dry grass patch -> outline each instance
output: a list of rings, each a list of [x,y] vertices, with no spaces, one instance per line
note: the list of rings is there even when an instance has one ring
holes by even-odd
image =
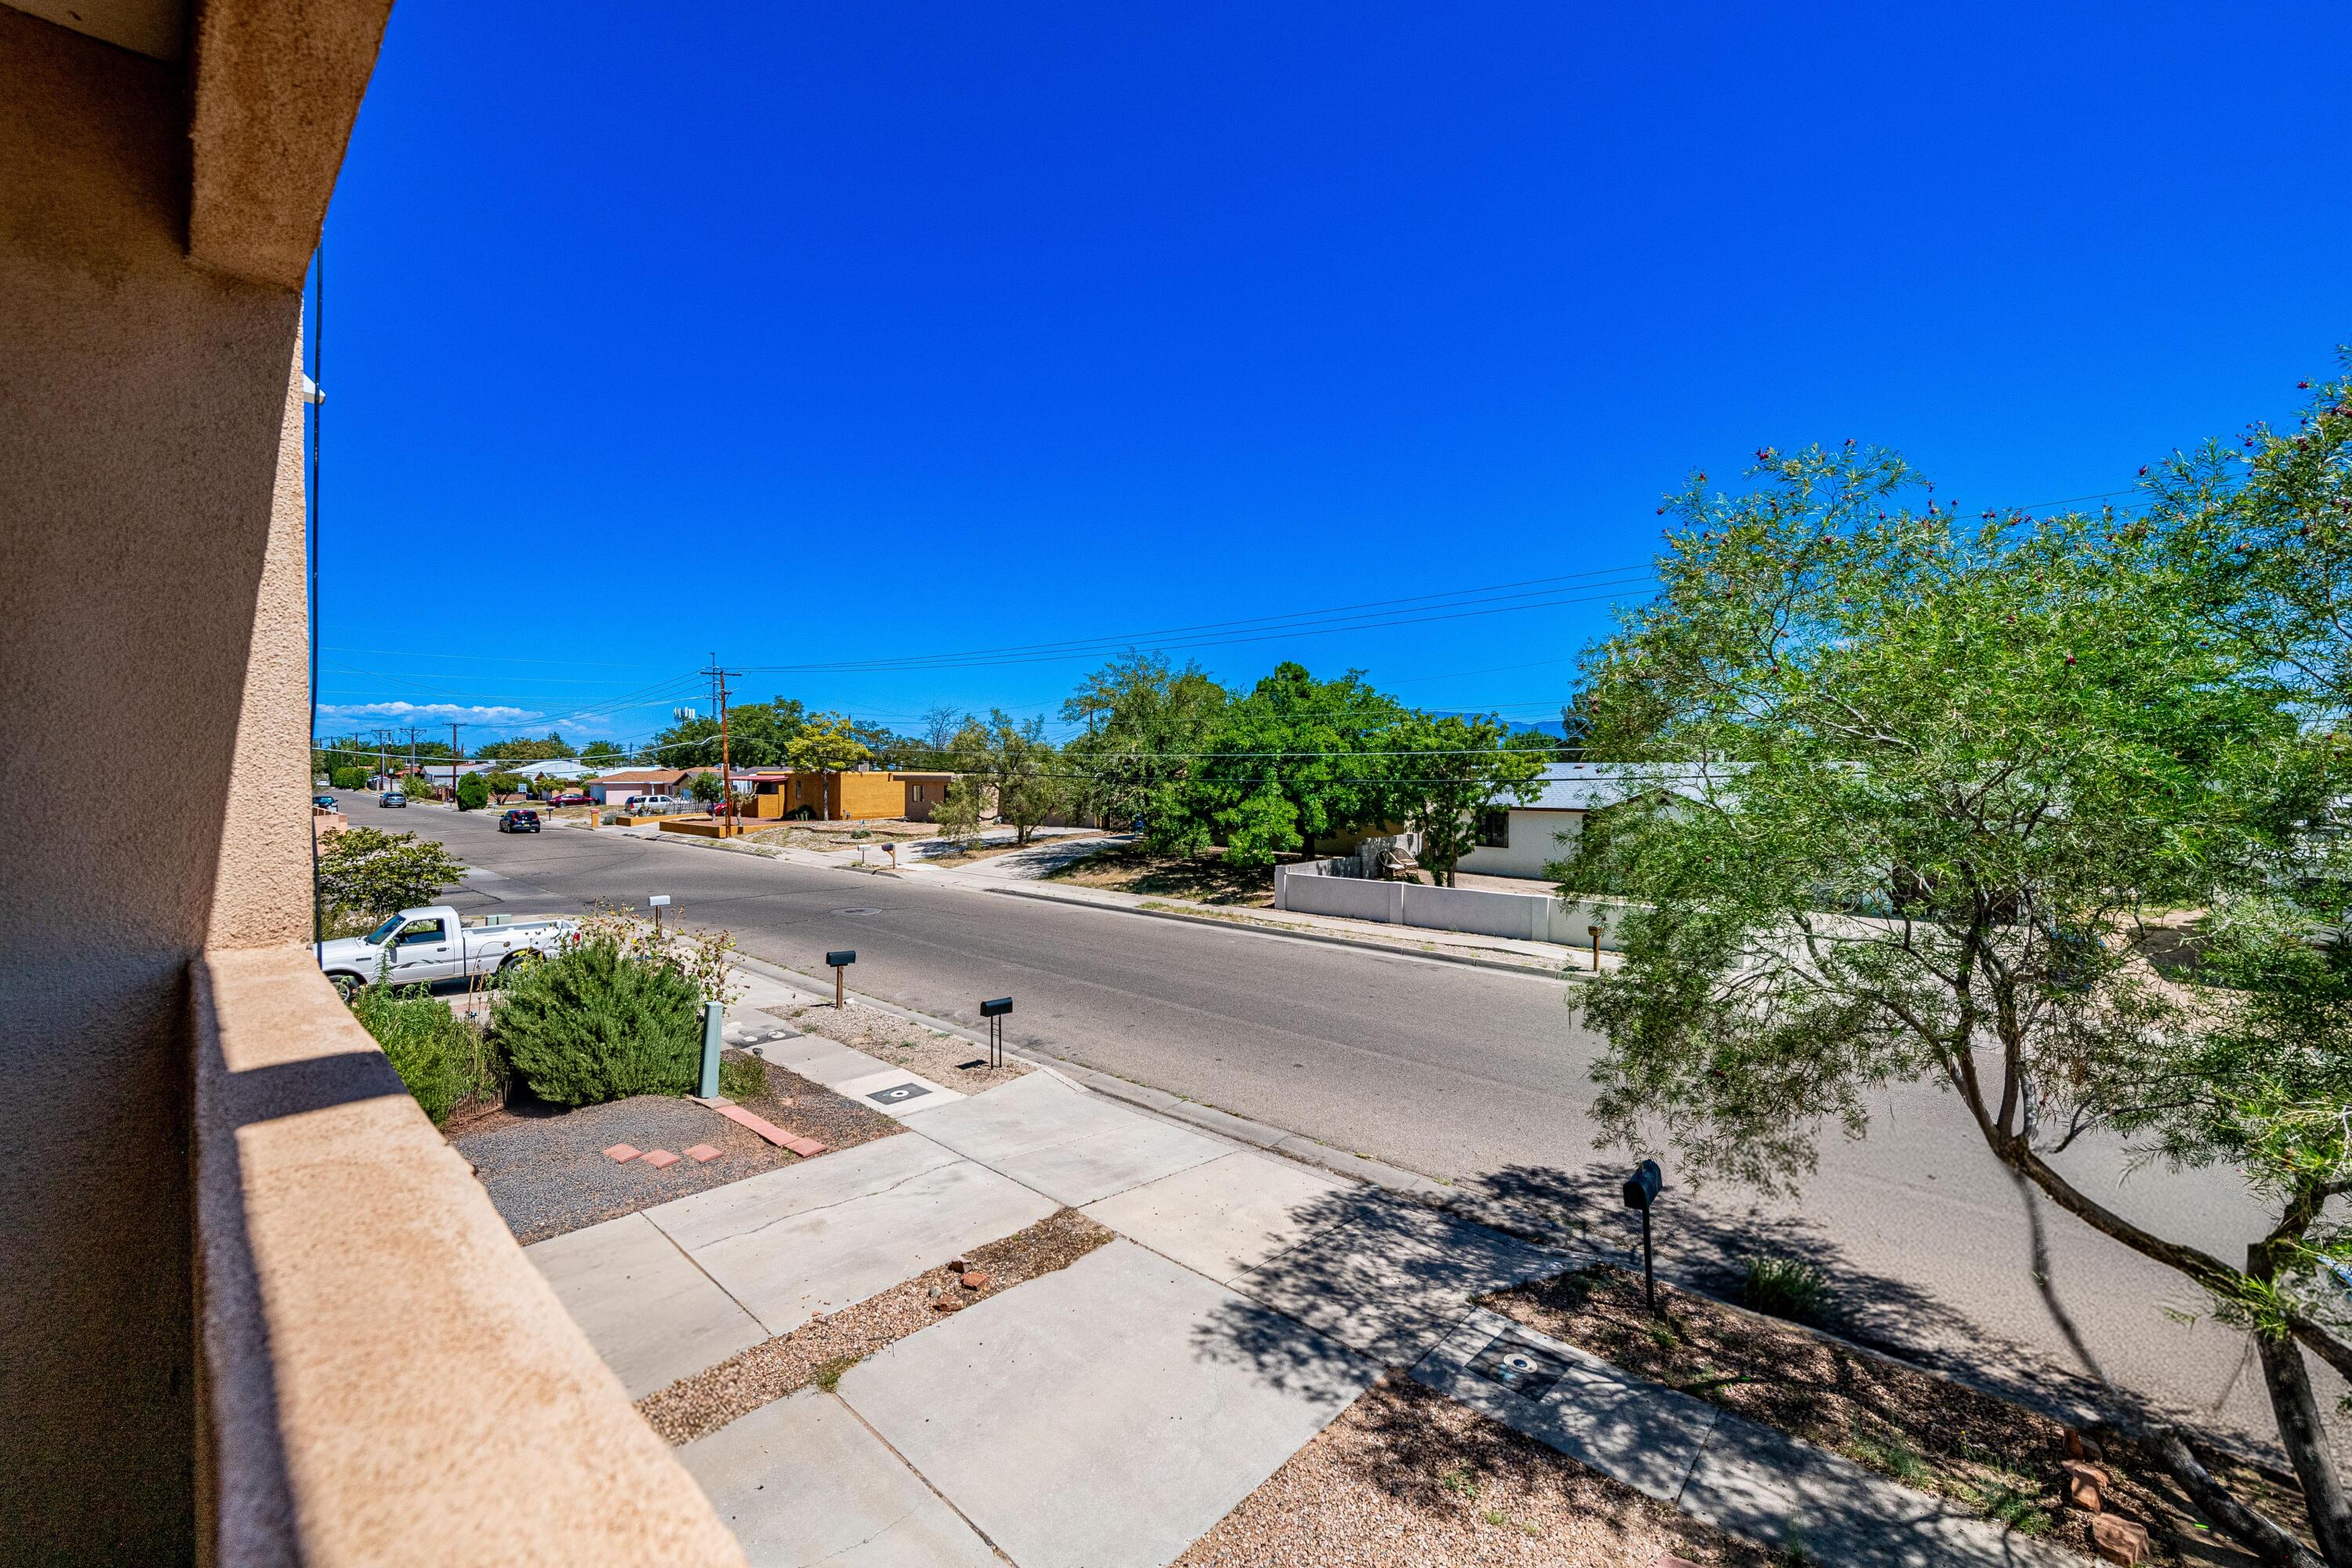
[[[1221,848],[1195,857],[1158,856],[1140,844],[1122,844],[1105,848],[1048,873],[1047,879],[1079,885],[1210,904],[1270,908],[1273,901],[1273,867],[1227,867]]]
[[[1018,1284],[1062,1269],[1113,1238],[1113,1232],[1066,1207],[1032,1227],[968,1252],[972,1275],[958,1275],[944,1268],[935,1268],[840,1311],[826,1315],[638,1400],[637,1408],[657,1433],[674,1446],[688,1443],[814,1383],[830,1392],[856,1363],[946,1316]],[[976,1287],[963,1284],[965,1278],[980,1278]]]

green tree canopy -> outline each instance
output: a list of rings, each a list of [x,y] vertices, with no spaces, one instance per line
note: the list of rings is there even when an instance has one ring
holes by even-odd
[[[726,750],[733,766],[740,768],[773,768],[790,765],[790,745],[809,722],[802,702],[779,696],[770,701],[730,704],[727,717]],[[662,766],[673,768],[716,767],[721,763],[720,724],[715,717],[684,717],[656,735],[652,750]]]
[[[964,726],[950,747],[950,755],[954,770],[979,783],[994,801],[999,820],[1016,828],[1016,844],[1028,844],[1035,828],[1061,808],[1067,799],[1066,781],[1061,775],[1056,750],[1045,738],[1041,717],[1019,725],[1001,709],[992,710],[986,720],[973,719]]]
[[[464,878],[466,868],[440,845],[410,833],[393,833],[356,826],[321,840],[319,855],[319,900],[324,911],[353,910],[378,920],[406,908],[428,904]]]
[[[1194,661],[1173,667],[1164,655],[1130,650],[1089,674],[1060,710],[1064,721],[1087,724],[1087,732],[1067,742],[1062,754],[1073,785],[1072,808],[1087,816],[1128,822],[1148,812],[1154,790],[1180,785],[1191,777],[1192,753],[1201,749],[1227,701],[1226,693]]]
[[[1532,800],[1556,745],[1549,737],[1531,731],[1510,732],[1497,718],[1412,714],[1389,728],[1384,747],[1395,800],[1403,824],[1420,835],[1419,860],[1440,886],[1454,886],[1457,861],[1476,847],[1482,815],[1500,803]]]
[[[1190,775],[1155,790],[1150,813],[1150,837],[1163,848],[1193,850],[1221,834],[1233,865],[1265,865],[1286,851],[1302,850],[1311,857],[1318,838],[1395,819],[1398,810],[1383,751],[1389,731],[1408,715],[1403,706],[1370,687],[1356,670],[1331,680],[1318,680],[1301,665],[1285,661],[1241,699],[1226,705],[1192,759]]]
[[[490,784],[481,773],[467,773],[459,777],[455,786],[454,795],[457,808],[462,811],[479,810],[489,805]]]
[[[2151,962],[2181,937],[2170,910],[2207,909],[2288,883],[2336,785],[2269,660],[2215,630],[2212,596],[2167,531],[2116,515],[1961,521],[1940,506],[1906,507],[1918,482],[1891,453],[1760,454],[1755,489],[1726,496],[1698,483],[1677,500],[1657,596],[1588,658],[1594,752],[1657,765],[1676,785],[1595,816],[1558,874],[1570,886],[1615,888],[1637,901],[1619,928],[1625,964],[1580,993],[1586,1016],[1608,1037],[1597,1115],[1612,1137],[1636,1147],[1660,1131],[1693,1169],[1782,1187],[1811,1170],[1819,1126],[1865,1135],[1872,1091],[1912,1079],[1948,1086],[1995,1158],[2042,1194],[2110,1238],[2189,1276],[2231,1312],[2287,1299],[2276,1281],[2143,1227],[2071,1178],[2054,1156],[2086,1133],[2137,1133],[2177,1159],[2242,1159],[2211,1118],[2156,1115],[2156,1103],[2233,1048]],[[2291,1454],[2319,1419],[2291,1342],[2258,1335],[2274,1409]],[[2322,1533],[2343,1503],[2323,1454],[2306,1443],[2297,1467]],[[2324,1322],[2285,1305],[2273,1321],[2334,1361],[2352,1360]],[[2297,1228],[2292,1194],[2276,1187],[2283,1227]]]
[[[620,763],[626,754],[616,743],[607,741],[597,741],[587,743],[581,749],[580,759],[583,763],[602,769],[609,769]]]
[[[826,773],[842,772],[871,759],[873,751],[859,735],[858,728],[846,715],[826,712],[812,717],[796,731],[787,745],[784,762],[796,770]]]
[[[514,737],[488,743],[476,748],[475,754],[479,759],[525,763],[572,758],[579,753],[556,731],[551,731],[544,738]]]

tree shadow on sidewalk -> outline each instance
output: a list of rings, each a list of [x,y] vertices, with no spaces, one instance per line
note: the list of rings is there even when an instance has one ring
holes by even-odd
[[[1740,1302],[1749,1261],[1775,1258],[1806,1265],[1820,1272],[1829,1305],[1821,1327],[1857,1343],[2073,1420],[2151,1415],[2154,1409],[2138,1395],[2107,1383],[2051,1285],[2046,1257],[2034,1277],[2053,1324],[2075,1352],[2072,1367],[2046,1351],[1991,1334],[1958,1308],[1923,1289],[1864,1268],[1817,1221],[1698,1198],[1670,1185],[1652,1218],[1659,1270],[1678,1283],[1728,1301]],[[1638,1273],[1641,1267],[1641,1217],[1622,1205],[1626,1165],[1596,1161],[1577,1169],[1521,1164],[1502,1167],[1462,1184],[1463,1190],[1495,1204],[1534,1234],[1553,1236],[1611,1254]],[[2027,1194],[2026,1215],[2038,1244],[2041,1215]]]

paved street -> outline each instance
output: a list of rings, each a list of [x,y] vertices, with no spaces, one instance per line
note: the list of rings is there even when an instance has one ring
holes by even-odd
[[[971,1024],[982,997],[1013,994],[1011,1040],[1441,1178],[1582,1214],[1605,1234],[1626,1234],[1613,1187],[1622,1157],[1591,1149],[1590,1067],[1596,1042],[1573,1024],[1565,982],[991,894],[967,887],[776,863],[699,847],[568,829],[513,837],[494,834],[490,817],[420,809],[382,823],[441,839],[477,869],[459,906],[530,912],[670,894],[673,916],[729,928],[745,952],[812,973],[829,947],[859,951],[851,983],[862,993]],[[2166,1317],[2201,1305],[2169,1272],[2140,1262],[2042,1205],[2039,1221],[1943,1095],[1908,1090],[1885,1100],[1865,1143],[1831,1146],[1799,1203],[1773,1205],[1730,1188],[1672,1188],[1660,1212],[1662,1266],[1700,1274],[1763,1249],[1813,1258],[1833,1275],[1839,1299],[1881,1332],[2017,1383],[2098,1368],[2119,1384],[2250,1433],[2269,1422],[2236,1335]],[[2139,1172],[2115,1199],[2128,1214],[2229,1256],[2255,1223],[2227,1178]],[[2122,1163],[2113,1149],[2072,1153],[2077,1175],[2114,1189]]]

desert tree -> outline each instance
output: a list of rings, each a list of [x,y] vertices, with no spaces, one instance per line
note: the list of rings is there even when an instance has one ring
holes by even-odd
[[[1892,454],[1851,448],[1759,454],[1749,489],[1722,494],[1700,479],[1674,500],[1657,594],[1587,658],[1589,743],[1599,755],[1674,768],[1682,792],[1636,799],[1595,818],[1556,872],[1569,886],[1616,888],[1634,901],[1619,931],[1625,962],[1577,999],[1610,1044],[1595,1069],[1604,1135],[1638,1145],[1659,1131],[1699,1171],[1784,1188],[1811,1172],[1821,1129],[1864,1137],[1873,1089],[1921,1079],[1946,1087],[1998,1162],[2095,1231],[2196,1281],[2223,1315],[2253,1329],[2275,1417],[2328,1563],[2352,1565],[2352,1538],[2300,1351],[2352,1366],[2324,1300],[2319,1267],[2342,1239],[2321,1212],[2338,1188],[2312,1108],[2338,1101],[2325,1073],[2273,1073],[2257,952],[2277,956],[2279,922],[2244,914],[2225,944],[2237,966],[2182,981],[2158,963],[2208,940],[2195,919],[2293,886],[2312,854],[2338,766],[2272,663],[2216,629],[2214,597],[2172,531],[2134,516],[1956,516]],[[2273,1201],[2278,1222],[2236,1263],[2128,1217],[2056,1161],[2084,1140],[2181,1163],[2231,1163]],[[2244,1510],[2221,1521],[2275,1561],[2294,1553]],[[2286,1169],[2315,1158],[2315,1186]]]

